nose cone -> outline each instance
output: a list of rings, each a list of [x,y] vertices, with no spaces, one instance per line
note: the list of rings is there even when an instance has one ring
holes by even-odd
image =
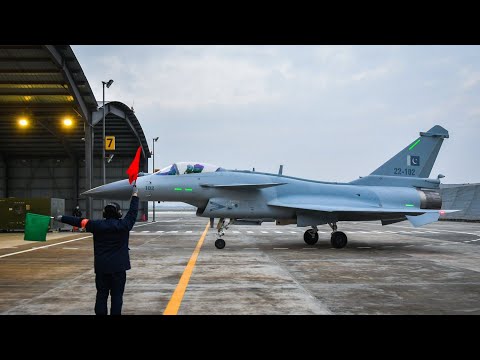
[[[96,187],[81,194],[90,197],[97,199],[124,200],[129,200],[132,194],[133,188],[127,179],[123,180]]]

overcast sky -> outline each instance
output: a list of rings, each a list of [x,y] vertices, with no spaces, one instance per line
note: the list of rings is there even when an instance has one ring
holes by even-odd
[[[444,183],[480,182],[480,46],[103,46],[72,46],[98,101],[102,100],[102,80],[114,79],[112,87],[106,90],[106,99],[120,101],[133,107],[152,149],[152,137],[161,137],[155,145],[155,168],[179,161],[202,161],[233,169],[252,169],[276,173],[280,164],[284,164],[284,174],[319,180],[347,182],[370,173],[418,137],[420,131],[426,131],[438,123],[449,131],[451,137],[445,140],[430,177],[441,173],[445,175]]]

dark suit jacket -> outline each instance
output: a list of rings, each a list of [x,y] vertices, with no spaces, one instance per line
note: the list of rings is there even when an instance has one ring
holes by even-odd
[[[111,273],[129,270],[131,268],[129,256],[129,250],[128,246],[129,240],[129,233],[137,219],[139,199],[137,196],[133,196],[131,200],[129,211],[123,219],[89,220],[86,226],[86,231],[93,233],[94,249],[94,263],[95,273]],[[67,216],[62,216],[62,222],[75,226],[80,227],[82,218]]]

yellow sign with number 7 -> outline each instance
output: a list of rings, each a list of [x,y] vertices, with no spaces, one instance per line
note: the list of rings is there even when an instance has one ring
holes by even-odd
[[[105,150],[115,150],[115,136],[106,136],[105,139]]]

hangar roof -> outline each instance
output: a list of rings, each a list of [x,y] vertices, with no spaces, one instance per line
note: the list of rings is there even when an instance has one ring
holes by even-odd
[[[44,45],[0,45],[0,154],[5,156],[38,157],[66,156],[83,158],[85,153],[84,126],[89,126],[98,111],[97,101],[82,69],[70,46]],[[134,154],[139,142],[142,146],[145,157],[150,157],[148,146],[141,126],[132,110],[122,103],[115,102],[115,108],[123,109],[123,113],[107,115],[106,130],[118,131],[122,146],[114,154]],[[98,140],[102,135],[101,126],[95,126],[94,154],[100,154],[101,146]],[[72,126],[66,127],[62,121],[68,117],[72,120]],[[22,118],[28,121],[28,125],[21,127],[18,122]],[[125,115],[122,121],[121,115]]]

